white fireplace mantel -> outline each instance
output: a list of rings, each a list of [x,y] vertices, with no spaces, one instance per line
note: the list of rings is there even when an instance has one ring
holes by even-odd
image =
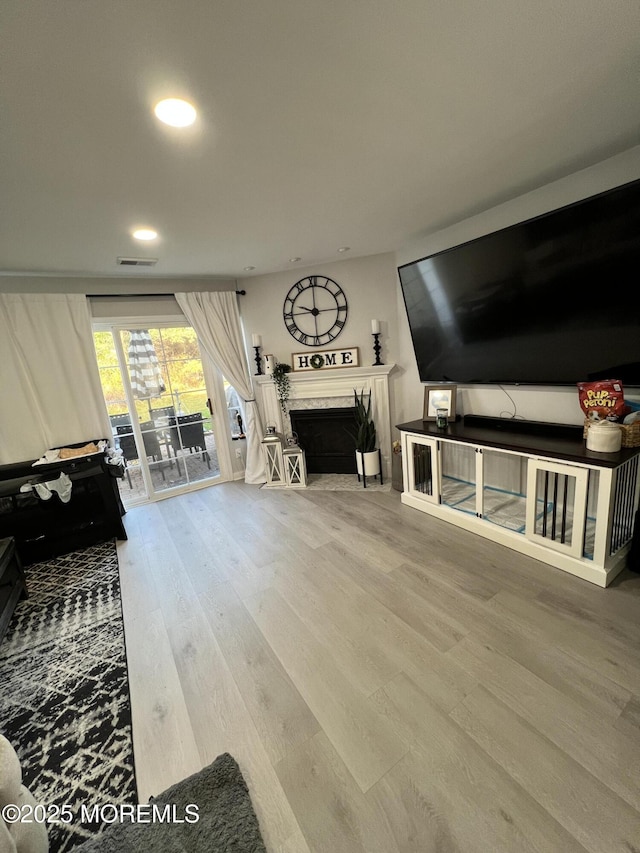
[[[290,392],[288,409],[296,409],[296,402],[315,400],[330,404],[332,398],[346,398],[353,400],[354,391],[367,393],[371,392],[372,412],[382,456],[384,476],[389,477],[391,469],[391,436],[389,374],[394,370],[395,363],[376,366],[354,367],[311,371],[289,372]],[[252,376],[266,424],[275,425],[279,433],[288,431],[277,396],[274,382],[270,375]],[[336,399],[336,406],[345,405]]]

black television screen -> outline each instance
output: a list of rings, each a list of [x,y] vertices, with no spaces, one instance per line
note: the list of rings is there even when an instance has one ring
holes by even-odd
[[[617,378],[627,385],[640,386],[640,180],[400,267],[399,274],[421,382],[491,383],[573,385],[578,381]]]

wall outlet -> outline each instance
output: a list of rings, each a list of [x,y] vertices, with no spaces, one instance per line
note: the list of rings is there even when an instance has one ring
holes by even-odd
[[[242,459],[242,452],[241,448],[236,448],[235,451],[236,458],[240,459],[241,457]]]

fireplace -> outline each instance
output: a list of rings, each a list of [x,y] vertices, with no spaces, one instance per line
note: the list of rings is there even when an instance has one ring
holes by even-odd
[[[355,445],[352,435],[354,424],[354,407],[348,408],[331,408],[291,410],[290,415],[292,431],[297,434],[299,444],[305,452],[307,473],[343,473],[356,474]]]
[[[344,368],[324,368],[306,371],[293,371],[289,373],[291,389],[289,399],[290,409],[283,414],[276,392],[272,376],[260,375],[252,378],[257,389],[261,413],[264,425],[274,425],[277,430],[285,435],[292,431],[296,431],[309,463],[309,454],[315,456],[312,439],[305,435],[305,426],[300,419],[295,427],[291,424],[290,414],[318,422],[326,417],[336,418],[336,408],[343,419],[341,426],[334,431],[334,437],[340,446],[331,448],[332,462],[325,458],[322,469],[313,468],[318,460],[313,459],[309,472],[332,473],[355,473],[355,453],[354,442],[343,427],[353,427],[353,408],[354,392],[371,393],[372,406],[379,446],[381,450],[384,478],[391,477],[391,428],[389,374],[394,370],[395,364]],[[333,467],[338,464],[346,467]]]

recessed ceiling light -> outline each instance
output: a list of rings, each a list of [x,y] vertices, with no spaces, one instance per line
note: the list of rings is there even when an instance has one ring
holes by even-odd
[[[338,253],[344,253],[350,250],[350,247],[346,246],[336,249]]]
[[[255,270],[255,266],[254,266],[248,265],[250,266],[245,266],[244,269],[246,271],[250,271]]]
[[[289,262],[294,263],[301,261],[303,259],[300,257],[293,257],[289,259]]]
[[[133,231],[132,235],[135,239],[143,241],[150,241],[155,239],[158,237],[158,233],[155,230],[147,228],[140,228]]]
[[[196,118],[196,111],[192,104],[180,99],[166,99],[157,103],[154,109],[156,117],[163,122],[171,126],[178,127],[185,127],[193,124]]]

